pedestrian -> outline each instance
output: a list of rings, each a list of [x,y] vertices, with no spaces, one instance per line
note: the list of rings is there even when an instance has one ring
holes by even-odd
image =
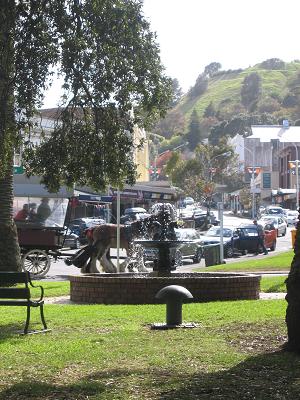
[[[29,213],[28,220],[32,222],[36,221],[36,210],[37,206],[36,203],[30,203],[29,206]]]
[[[51,214],[51,210],[49,204],[49,199],[47,198],[43,198],[42,200],[41,198],[41,203],[38,207],[37,209],[36,218],[38,222],[44,223]]]
[[[14,218],[15,221],[25,221],[27,218],[29,214],[29,206],[28,204],[24,204],[22,209],[18,211]]]
[[[263,226],[257,223],[257,220],[254,220],[253,223],[256,227],[258,235],[258,239],[257,244],[256,254],[260,254],[259,253],[260,248],[262,248],[265,255],[269,254],[265,246],[264,241],[264,235],[265,237]]]

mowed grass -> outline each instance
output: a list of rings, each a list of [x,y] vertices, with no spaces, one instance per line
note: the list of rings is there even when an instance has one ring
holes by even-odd
[[[45,305],[45,317],[52,332],[38,335],[20,336],[15,333],[16,329],[21,329],[25,318],[26,309],[1,306],[0,339],[0,400],[44,399],[48,400],[135,399],[291,399],[300,398],[299,376],[300,372],[300,358],[280,350],[286,339],[285,315],[286,303],[282,300],[254,300],[246,301],[215,302],[183,305],[183,320],[199,324],[197,328],[189,329],[157,330],[150,329],[152,322],[165,322],[165,305],[110,306],[106,305]],[[38,310],[33,310],[33,328],[39,328]]]
[[[261,292],[270,293],[284,293],[287,291],[285,281],[287,277],[288,276],[271,276],[273,277],[263,276],[260,282],[260,286]]]
[[[206,270],[209,271],[230,271],[243,272],[278,271],[284,271],[288,272],[290,270],[291,264],[294,254],[293,250],[285,252],[272,256],[270,254],[261,258],[252,258],[251,256],[245,260],[237,262],[229,262],[225,264],[208,267]],[[198,270],[203,272],[203,268]]]
[[[46,281],[40,280],[38,281],[34,281],[32,282],[34,286],[41,286],[44,288],[44,297],[56,297],[68,295],[70,292],[70,282],[68,281]],[[31,288],[31,293],[33,298],[38,297],[40,293],[40,289],[37,287],[35,288]]]

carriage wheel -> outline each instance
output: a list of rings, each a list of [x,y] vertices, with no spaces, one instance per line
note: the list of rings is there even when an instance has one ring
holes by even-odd
[[[48,255],[45,251],[37,249],[34,249],[27,252],[23,255],[22,260],[24,270],[30,272],[32,278],[33,277],[43,277],[49,271],[51,263],[51,261]]]

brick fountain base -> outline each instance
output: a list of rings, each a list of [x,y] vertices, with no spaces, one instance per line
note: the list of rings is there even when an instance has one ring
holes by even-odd
[[[202,302],[224,300],[242,300],[259,299],[260,283],[261,276],[236,273],[214,273],[206,272],[204,273],[172,273],[167,276],[151,276],[151,274],[143,273],[133,274],[129,273],[109,274],[92,274],[69,276],[71,286],[70,297],[71,301],[82,303],[115,304],[154,304],[158,302],[155,298],[156,293],[165,286],[172,285],[179,285],[184,287],[192,293],[193,297],[192,302]]]

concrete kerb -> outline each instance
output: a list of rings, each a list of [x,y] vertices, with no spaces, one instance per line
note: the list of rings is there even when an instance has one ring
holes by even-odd
[[[45,304],[69,305],[87,305],[87,303],[82,303],[76,302],[71,301],[69,296],[60,296],[58,297],[53,297],[45,298]],[[259,300],[276,300],[285,299],[286,293],[262,293],[261,291]]]

